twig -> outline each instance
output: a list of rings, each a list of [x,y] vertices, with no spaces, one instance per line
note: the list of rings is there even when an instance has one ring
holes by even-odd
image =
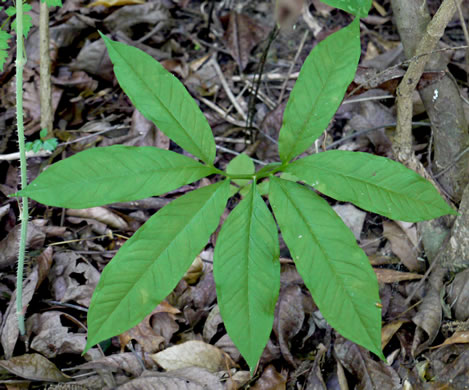
[[[238,113],[240,114],[244,121],[247,119],[247,116],[229,87],[228,83],[221,70],[220,67],[214,57],[213,56],[209,62],[209,63],[215,70],[228,97]]]
[[[199,96],[198,100],[199,100],[210,108],[216,112],[224,119],[228,122],[234,125],[239,127],[244,128],[244,122],[239,121],[227,114],[225,111],[209,100],[205,98]]]
[[[47,3],[44,1],[40,1],[40,20],[39,24],[40,44],[40,110],[41,118],[40,123],[41,129],[47,129],[47,136],[53,136],[53,111],[52,104],[51,81],[51,62],[49,50],[50,41],[49,34],[49,11]]]
[[[425,33],[419,43],[416,50],[416,60],[411,62],[397,90],[397,112],[398,124],[393,149],[397,159],[402,162],[410,161],[415,159],[412,149],[412,136],[411,132],[412,112],[412,94],[416,87],[424,71],[429,55],[434,49],[436,45],[443,35],[446,27],[456,10],[456,6],[457,2],[461,3],[462,0],[444,0],[440,7],[428,25]]]
[[[465,154],[469,151],[469,147],[467,147],[467,148],[458,154],[455,158],[453,162],[452,162],[446,167],[441,171],[438,174],[434,175],[435,180],[436,179],[447,172],[450,169],[461,159],[464,155]]]
[[[294,58],[292,62],[284,82],[278,99],[277,102],[279,105],[282,102],[285,92],[289,78],[293,71],[295,65],[298,60],[300,54],[309,35],[309,30],[306,30],[303,36],[301,41]]]
[[[44,157],[48,156],[52,154],[50,151],[42,151],[36,152],[38,153],[31,151],[25,153],[25,158],[40,157]],[[13,153],[1,155],[0,156],[0,161],[11,161],[20,159],[20,152],[17,152]]]
[[[237,156],[241,154],[237,152],[221,146],[217,145],[216,146],[217,149],[230,154],[235,155]],[[264,162],[253,158],[251,159],[256,163],[260,165],[266,165],[268,164]]]
[[[455,2],[458,12],[458,17],[459,15],[461,25],[465,39],[467,45],[469,45],[469,35],[467,27],[465,21],[463,13],[461,8],[460,3]],[[466,51],[465,59],[466,65],[466,73],[467,81],[469,84],[469,48],[467,48]]]

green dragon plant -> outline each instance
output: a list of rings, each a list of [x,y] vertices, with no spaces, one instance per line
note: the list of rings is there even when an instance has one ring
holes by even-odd
[[[112,40],[103,35],[120,86],[143,115],[153,122],[175,142],[202,162],[170,151],[149,147],[110,146],[87,150],[52,165],[18,194],[48,205],[69,208],[87,208],[117,202],[131,201],[162,194],[211,175],[220,175],[220,181],[185,194],[159,210],[125,243],[104,270],[89,307],[87,350],[97,343],[119,334],[138,324],[172,291],[217,227],[232,191],[231,181],[242,187],[244,196],[225,221],[219,233],[214,252],[214,275],[220,311],[228,333],[253,371],[271,333],[280,284],[278,225],[298,270],[324,317],[339,333],[384,358],[381,348],[381,314],[377,280],[368,259],[351,232],[329,205],[315,190],[340,201],[351,202],[364,209],[394,219],[413,222],[455,213],[440,196],[432,184],[397,162],[365,153],[341,151],[329,151],[294,160],[310,147],[327,126],[342,101],[347,87],[354,77],[361,52],[359,22],[357,16],[351,24],[330,36],[315,47],[305,61],[286,107],[278,143],[281,162],[270,164],[255,172],[253,161],[245,155],[235,158],[224,172],[214,166],[216,150],[214,139],[206,118],[182,84],[151,57],[138,49]],[[331,4],[350,11],[350,5],[356,3],[355,14],[363,17],[363,1],[329,0]],[[273,214],[260,194],[259,185],[268,188],[267,194]]]

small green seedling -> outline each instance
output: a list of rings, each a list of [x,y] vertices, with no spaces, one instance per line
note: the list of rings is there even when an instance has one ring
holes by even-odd
[[[228,199],[237,189],[230,188],[230,183],[243,187],[243,198],[227,218],[220,230],[214,252],[214,275],[220,311],[228,333],[253,371],[271,334],[280,283],[278,225],[298,270],[324,317],[339,333],[384,358],[381,348],[381,314],[377,280],[368,259],[351,232],[329,205],[315,190],[340,201],[351,202],[364,209],[390,218],[413,222],[455,213],[440,196],[432,184],[397,162],[370,154],[341,151],[329,151],[294,160],[312,145],[325,129],[342,101],[347,87],[354,77],[361,52],[359,22],[357,17],[350,25],[331,35],[314,48],[304,63],[285,110],[279,141],[280,163],[269,164],[256,172],[250,158],[244,155],[233,160],[224,172],[214,166],[216,147],[208,122],[183,85],[151,57],[138,49],[112,40],[103,35],[119,83],[139,111],[175,142],[202,162],[170,151],[149,147],[111,146],[87,150],[52,165],[18,194],[48,205],[69,208],[85,208],[161,195],[210,175],[221,175],[221,181],[184,194],[158,211],[125,243],[104,270],[89,307],[87,350],[97,343],[119,334],[138,324],[172,291],[217,228]],[[273,214],[259,193],[258,182],[266,189]],[[289,180],[275,176],[282,172]]]
[[[58,141],[57,138],[50,138],[46,139],[48,133],[47,129],[42,129],[40,132],[40,139],[38,139],[32,142],[26,142],[25,147],[26,151],[33,151],[36,153],[40,151],[41,150],[52,151],[56,149],[58,145]]]

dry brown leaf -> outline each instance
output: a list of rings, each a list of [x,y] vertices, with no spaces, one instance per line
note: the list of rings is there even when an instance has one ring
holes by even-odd
[[[286,384],[287,378],[283,375],[277,371],[273,365],[269,365],[263,372],[261,376],[251,388],[253,390],[286,390]]]
[[[20,225],[17,225],[12,229],[4,239],[0,241],[0,270],[16,264],[18,254],[20,238]],[[33,250],[36,249],[43,248],[46,236],[34,223],[30,222],[28,224],[26,245],[27,249]]]
[[[456,320],[465,321],[469,319],[469,269],[458,273],[455,277],[452,283],[448,286],[447,290],[448,294],[448,301],[451,302],[453,312]]]
[[[355,376],[359,382],[358,388],[365,390],[394,390],[399,389],[400,379],[398,375],[392,367],[388,366],[383,362],[373,360],[370,356],[370,352],[359,346],[339,336],[334,345],[334,349],[337,357],[345,368]]]
[[[128,230],[128,225],[124,219],[105,207],[92,207],[94,208],[82,209],[67,209],[66,214],[70,216],[89,219],[93,219],[105,224],[115,229],[120,230]]]
[[[273,329],[278,338],[280,349],[283,356],[289,363],[295,367],[297,365],[291,353],[291,349],[289,344],[292,338],[296,336],[301,329],[305,318],[305,312],[303,306],[303,294],[300,287],[295,284],[293,284],[281,289],[276,309],[276,313],[274,321]]]
[[[233,361],[238,362],[240,361],[242,357],[238,349],[233,342],[228,334],[227,333],[221,337],[215,344],[215,346],[219,348],[230,356],[233,360]]]
[[[423,278],[423,275],[407,272],[402,272],[390,269],[386,269],[374,268],[375,273],[377,277],[379,283],[392,283],[410,280],[420,279]]]
[[[51,362],[40,354],[26,354],[18,357],[14,357],[8,360],[0,360],[0,366],[17,376],[28,379],[37,381],[56,382],[65,382],[70,380],[70,377],[65,375]]]
[[[151,356],[151,358],[165,370],[170,371],[190,367],[198,367],[206,369],[212,372],[229,369],[236,365],[229,356],[218,348],[201,341],[190,341],[168,348]]]
[[[401,327],[404,323],[409,322],[406,320],[397,320],[383,326],[381,332],[381,348],[384,349],[384,348],[389,342],[394,335]]]
[[[288,28],[294,25],[297,20],[302,13],[305,1],[303,0],[276,0],[275,7],[274,17],[277,24],[279,28]]]
[[[215,305],[210,312],[204,324],[203,333],[203,337],[206,342],[210,343],[211,339],[215,336],[218,331],[218,326],[223,323],[220,312],[219,306]]]
[[[37,313],[28,318],[27,323],[28,330],[36,334],[33,338],[31,344],[31,348],[49,358],[53,358],[59,355],[66,353],[76,354],[80,355],[84,350],[86,343],[86,335],[83,333],[71,333],[68,328],[62,324],[61,319],[64,313],[57,311],[49,311],[44,313]]]
[[[305,390],[327,390],[326,384],[324,382],[323,376],[321,371],[321,364],[327,351],[327,349],[323,344],[319,344],[317,353],[315,357],[313,367],[312,367],[308,376],[307,383]]]
[[[144,0],[97,0],[87,6],[88,7],[93,7],[101,5],[109,8],[110,7],[115,7],[129,5],[144,4]]]
[[[69,302],[73,301],[88,308],[92,296],[100,277],[100,272],[90,264],[84,261],[82,256],[78,255],[73,252],[61,252],[54,255],[54,264],[50,273],[50,278],[53,289],[55,300],[62,302]]]
[[[184,275],[183,278],[188,284],[195,284],[199,279],[203,273],[204,265],[202,259],[198,255]]]
[[[439,348],[446,345],[457,344],[465,344],[469,343],[469,331],[456,331],[452,336],[445,340],[442,344],[435,346],[430,347],[430,349],[434,349]]]
[[[156,365],[146,352],[137,354],[130,352],[125,353],[115,353],[111,355],[76,366],[74,369],[94,369],[92,370],[101,369],[108,370],[114,372],[119,370],[123,370],[135,377],[138,377],[142,374],[143,370],[140,359],[144,358],[144,363],[147,368],[154,368]]]
[[[271,139],[277,140],[282,123],[284,111],[286,106],[286,102],[283,102],[265,116],[261,124],[261,128],[262,132],[259,137],[260,142],[256,150],[257,156],[263,161],[271,162],[272,161],[278,161],[278,148],[277,144],[263,134],[268,135]]]
[[[135,379],[117,388],[117,390],[163,390],[223,390],[224,388],[219,379],[211,373],[203,369],[195,367],[189,367],[183,369],[175,370],[168,373],[160,373],[148,372],[146,376],[145,373],[141,378]]]
[[[333,206],[334,211],[336,212],[345,224],[353,233],[356,239],[359,240],[366,216],[366,212],[363,211],[350,204],[346,204],[344,205],[337,205]]]
[[[391,242],[392,250],[401,260],[404,265],[412,272],[422,272],[425,266],[424,262],[418,260],[418,256],[420,252],[419,248],[412,243],[408,236],[395,222],[389,221],[383,221],[383,235]]]
[[[52,261],[52,247],[48,247],[37,259],[37,263],[23,284],[23,307],[26,308],[30,302],[36,290],[44,279],[48,274]],[[18,338],[19,333],[17,321],[16,308],[16,291],[11,299],[8,307],[5,313],[2,327],[1,338],[1,343],[4,350],[4,354],[7,359],[11,358]]]
[[[155,124],[147,119],[135,108],[132,118],[132,122],[129,134],[132,138],[131,141],[119,142],[129,146],[154,146],[163,149],[168,150],[170,145],[170,139],[162,132],[156,128]]]
[[[244,14],[240,14],[236,12],[232,12],[221,18],[222,23],[226,26],[225,29],[224,39],[233,57],[236,61],[241,71],[245,69],[249,61],[249,56],[253,48],[265,38],[267,32],[267,28],[261,25],[255,20]]]

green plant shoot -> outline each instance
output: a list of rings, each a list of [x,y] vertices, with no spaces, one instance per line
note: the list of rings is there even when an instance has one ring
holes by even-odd
[[[271,334],[280,281],[279,250],[277,224],[305,283],[326,320],[341,334],[384,359],[381,349],[381,314],[377,280],[366,255],[357,244],[353,235],[324,199],[315,190],[341,201],[351,202],[366,210],[403,221],[418,221],[455,213],[440,196],[433,185],[414,172],[391,160],[363,153],[329,151],[292,161],[311,146],[327,126],[341,102],[348,84],[353,80],[360,56],[359,18],[330,36],[313,49],[303,66],[286,108],[279,139],[280,163],[271,164],[256,172],[252,160],[244,155],[233,160],[224,172],[214,166],[215,142],[206,119],[183,85],[156,61],[140,50],[112,40],[103,35],[119,84],[142,114],[152,121],[175,142],[202,162],[158,148],[113,146],[86,150],[51,166],[18,194],[52,206],[75,208],[84,208],[160,195],[213,174],[223,177],[221,181],[185,194],[158,211],[123,246],[104,270],[91,302],[88,314],[88,339],[86,350],[98,343],[123,332],[136,325],[170,293],[216,229],[229,197],[241,186],[244,197],[227,218],[220,231],[214,252],[214,274],[220,311],[228,333],[253,371]],[[273,216],[260,194],[258,184],[260,180],[272,207]],[[330,0],[331,4],[347,3],[357,5],[363,2],[343,2]],[[277,172],[301,183],[277,177]],[[363,15],[365,8],[359,8],[358,15]],[[230,189],[230,181],[237,186]]]

